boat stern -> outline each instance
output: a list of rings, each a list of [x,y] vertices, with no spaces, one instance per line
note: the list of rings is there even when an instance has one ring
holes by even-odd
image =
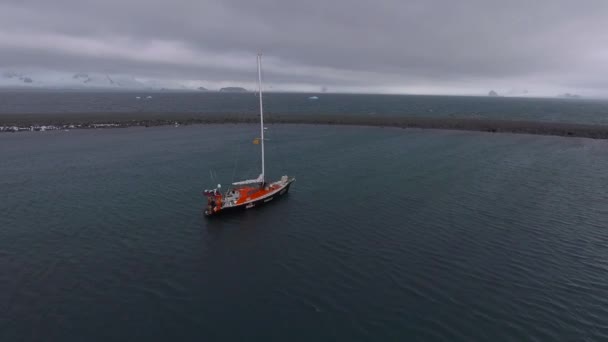
[[[202,193],[207,197],[207,202],[205,207],[203,211],[206,216],[210,216],[215,214],[219,212],[222,208],[222,193],[217,189],[212,190],[206,190]]]

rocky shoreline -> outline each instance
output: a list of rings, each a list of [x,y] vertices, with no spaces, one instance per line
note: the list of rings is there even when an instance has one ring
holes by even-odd
[[[404,117],[313,115],[301,115],[291,114],[287,115],[271,114],[264,120],[269,124],[304,124],[349,125],[386,127],[438,129],[506,133],[546,135],[570,137],[580,137],[596,139],[608,139],[608,125],[582,124],[551,122],[498,120],[477,118]],[[47,130],[116,128],[133,127],[147,127],[172,125],[219,124],[257,123],[257,116],[253,115],[233,114],[202,114],[140,113],[106,113],[64,114],[0,114],[0,132],[9,132]]]

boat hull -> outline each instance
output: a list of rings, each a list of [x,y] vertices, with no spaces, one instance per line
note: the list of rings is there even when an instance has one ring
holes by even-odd
[[[276,201],[288,194],[290,187],[294,180],[290,180],[288,183],[271,195],[262,198],[238,205],[229,207],[222,207],[219,211],[215,212],[209,212],[204,209],[204,213],[206,217],[213,217],[222,215],[233,212],[243,211],[247,210],[261,207],[265,205]]]

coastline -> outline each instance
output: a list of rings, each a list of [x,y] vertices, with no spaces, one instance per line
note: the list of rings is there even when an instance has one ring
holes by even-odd
[[[595,139],[608,139],[608,125],[583,124],[556,122],[499,120],[478,118],[404,117],[360,116],[334,115],[269,114],[265,121],[269,124],[311,124],[334,125],[352,125],[363,126],[452,130],[560,136],[567,137],[579,137]],[[90,113],[0,114],[0,133],[16,131],[48,130],[141,127],[176,125],[213,124],[232,124],[257,123],[257,116],[248,114],[186,113],[151,113],[139,112],[121,113]]]

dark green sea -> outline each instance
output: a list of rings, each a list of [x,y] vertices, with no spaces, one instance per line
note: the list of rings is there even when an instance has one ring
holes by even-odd
[[[267,170],[272,178],[287,174],[297,177],[288,196],[265,207],[212,220],[202,217],[203,189],[257,175],[259,155],[251,140],[257,134],[257,126],[226,124],[0,134],[0,341],[401,341],[606,341],[608,337],[608,140],[450,131],[311,125],[268,125]]]

